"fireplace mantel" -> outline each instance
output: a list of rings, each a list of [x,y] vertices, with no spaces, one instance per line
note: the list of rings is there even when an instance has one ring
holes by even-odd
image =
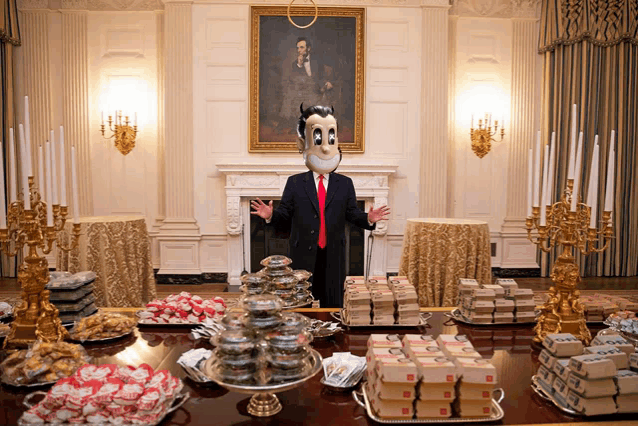
[[[226,194],[227,227],[229,254],[229,283],[233,289],[239,285],[239,278],[242,265],[242,251],[241,244],[242,225],[249,216],[249,204],[247,199],[257,197],[264,199],[280,198],[289,176],[307,171],[304,164],[242,163],[221,163],[216,165],[218,172],[226,176],[225,190]],[[366,200],[366,207],[373,206],[378,207],[388,203],[389,191],[389,179],[392,174],[396,173],[398,166],[383,164],[365,164],[351,165],[343,164],[339,166],[338,172],[352,178],[358,199]],[[378,249],[385,254],[385,236],[387,232],[387,221],[381,221],[373,233],[377,239],[375,243],[375,253]],[[246,248],[250,243],[244,235],[244,244]],[[376,268],[383,269],[383,265],[376,265],[374,272],[378,272]],[[247,265],[249,259],[245,259]]]

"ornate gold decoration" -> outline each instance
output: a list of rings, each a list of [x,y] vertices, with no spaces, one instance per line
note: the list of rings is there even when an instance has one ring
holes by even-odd
[[[494,120],[494,127],[492,131],[490,116],[487,113],[483,122],[483,118],[478,120],[478,128],[473,128],[473,123],[470,132],[472,149],[479,158],[483,158],[491,149],[491,141],[498,142],[502,141],[504,136],[504,128],[501,126],[500,133],[500,140],[494,139],[498,132],[498,120]]]
[[[22,198],[9,205],[7,217],[7,229],[0,229],[0,244],[3,252],[10,257],[22,251],[25,245],[28,247],[28,254],[19,268],[18,278],[22,291],[22,302],[15,310],[10,332],[4,343],[4,347],[25,347],[37,340],[50,342],[59,341],[68,336],[58,317],[58,309],[49,302],[49,291],[44,288],[49,280],[49,270],[46,258],[38,254],[38,248],[45,255],[50,253],[54,244],[58,239],[58,234],[64,227],[68,211],[66,206],[53,205],[54,226],[47,226],[46,205],[34,184],[33,177],[29,177],[30,195],[32,210],[25,210]],[[62,250],[68,251],[78,246],[80,231],[80,224],[73,224],[73,239],[69,247],[58,245]]]
[[[108,126],[112,133],[112,135],[108,137],[105,136],[105,125],[102,121],[101,128],[101,133],[106,139],[115,138],[115,147],[124,155],[126,155],[132,151],[135,146],[135,142],[137,131],[137,127],[136,123],[132,126],[130,125],[129,116],[123,116],[121,111],[117,111],[115,117],[108,115]]]
[[[613,234],[611,219],[611,212],[604,211],[600,229],[589,228],[591,212],[591,207],[578,202],[576,211],[570,211],[573,183],[571,178],[561,199],[551,206],[533,207],[531,216],[526,218],[526,226],[529,240],[535,244],[544,252],[548,252],[559,243],[563,246],[563,251],[554,264],[550,277],[554,284],[549,290],[549,298],[543,306],[537,323],[534,329],[535,333],[534,341],[541,342],[547,334],[560,333],[571,333],[587,345],[591,339],[591,334],[586,325],[583,307],[579,300],[580,291],[576,289],[581,280],[572,249],[576,248],[584,255],[594,252],[602,252],[608,247]],[[540,226],[540,208],[546,208],[546,225]],[[602,246],[598,248],[600,236],[605,240]],[[532,235],[533,230],[537,231],[539,235]]]
[[[353,81],[349,81],[349,84],[354,84],[355,97],[352,101],[354,109],[353,138],[352,142],[339,138],[339,145],[343,152],[364,153],[364,132],[365,64],[364,60],[365,44],[365,8],[339,7],[322,7],[315,13],[315,7],[299,6],[290,11],[290,16],[307,16],[332,17],[355,18],[355,37],[356,45],[354,58],[347,59],[354,64],[354,72]],[[250,80],[249,135],[249,152],[298,152],[297,142],[271,141],[262,141],[259,134],[260,122],[260,86],[264,81],[260,76],[260,18],[268,16],[279,16],[284,17],[288,15],[286,6],[251,6]],[[279,107],[268,104],[268,108]],[[342,112],[336,111],[337,117]],[[271,58],[264,58],[268,62]]]
[[[295,0],[291,0],[291,1],[288,6],[287,11],[287,16],[290,23],[297,28],[301,29],[305,29],[308,28],[313,25],[316,21],[318,17],[318,7],[315,1],[311,0],[312,4],[314,5],[315,11],[314,19],[307,25],[303,26],[301,26],[297,24],[293,21],[291,16],[290,13],[291,7]]]

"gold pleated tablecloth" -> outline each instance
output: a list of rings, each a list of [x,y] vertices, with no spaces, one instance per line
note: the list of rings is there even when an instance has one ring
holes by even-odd
[[[482,284],[491,283],[491,258],[489,226],[486,222],[465,219],[445,218],[416,218],[407,220],[403,243],[399,274],[405,275],[416,288],[421,306],[456,306],[458,278],[473,278]]]
[[[58,249],[57,264],[57,271],[68,271],[72,273],[89,270],[95,272],[97,276],[94,286],[97,307],[136,307],[143,306],[156,297],[156,287],[152,262],[151,245],[144,217],[138,216],[103,216],[101,217],[80,217],[81,231],[79,246],[67,253]],[[67,222],[62,235],[64,245],[68,245],[69,237],[72,230],[72,220]]]

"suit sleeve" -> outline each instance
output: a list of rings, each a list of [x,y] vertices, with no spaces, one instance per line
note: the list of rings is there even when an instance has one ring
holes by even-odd
[[[278,207],[273,212],[270,224],[272,226],[279,232],[286,232],[290,231],[292,219],[295,207],[293,186],[292,179],[288,178],[287,182],[282,195],[282,198]]]
[[[346,210],[346,220],[351,223],[361,228],[369,230],[373,230],[376,228],[376,224],[370,225],[368,221],[368,214],[357,207],[356,200],[356,195],[355,191],[354,186],[351,179],[347,179],[348,185],[347,207]]]

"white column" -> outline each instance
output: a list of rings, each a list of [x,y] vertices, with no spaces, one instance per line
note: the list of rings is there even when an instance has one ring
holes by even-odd
[[[166,201],[165,217],[158,238],[160,245],[160,274],[199,274],[199,242],[200,238],[199,227],[194,217],[193,148],[193,84],[192,1],[182,1],[164,0],[165,5],[164,18],[165,97],[164,116],[165,197]]]
[[[29,96],[30,121],[31,137],[32,167],[35,178],[35,182],[39,182],[39,173],[36,166],[40,161],[37,146],[48,140],[51,127],[51,93],[49,73],[48,37],[49,11],[45,9],[27,9],[23,7],[32,6],[39,7],[43,5],[28,5],[24,2],[20,11],[20,27],[22,42],[21,50],[23,67],[23,85],[24,95]],[[21,112],[17,118],[16,123],[24,123],[25,112],[24,107],[24,97],[19,97],[18,102]],[[41,192],[45,188],[39,188]]]
[[[422,113],[421,118],[422,128],[421,139],[422,143],[420,187],[420,216],[425,217],[446,217],[449,211],[448,188],[448,165],[449,161],[448,118],[448,15],[449,1],[432,0],[423,0],[421,4],[422,8]]]
[[[535,7],[526,6],[520,2],[513,2],[514,12],[512,23],[512,70],[511,119],[509,128],[505,128],[508,150],[509,148],[508,165],[506,216],[501,231],[503,246],[501,268],[537,268],[536,257],[536,247],[528,241],[525,225],[528,166],[528,152],[535,139],[536,108],[537,76],[537,62],[539,58],[537,51],[538,27]]]
[[[88,12],[80,9],[86,9],[86,5],[81,2],[62,2],[61,17],[62,36],[63,92],[63,119],[65,135],[65,150],[66,164],[71,165],[70,156],[71,145],[76,147],[78,182],[79,209],[81,216],[93,216],[93,196],[91,162],[91,152],[89,132],[89,118],[88,61],[87,30]],[[71,193],[71,181],[67,179],[67,194]]]

